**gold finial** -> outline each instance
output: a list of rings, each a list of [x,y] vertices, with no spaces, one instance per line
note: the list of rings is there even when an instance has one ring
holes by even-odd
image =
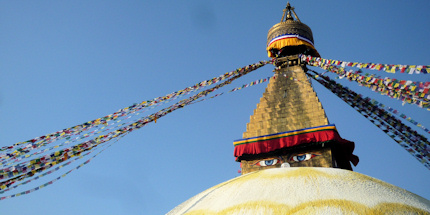
[[[281,21],[282,22],[284,22],[288,20],[294,20],[291,14],[291,11],[294,15],[294,16],[298,22],[301,22],[294,10],[296,8],[292,7],[291,6],[289,2],[288,2],[286,7],[287,8],[283,9],[283,15]],[[287,16],[285,17],[285,15],[287,12]],[[284,21],[284,17],[285,19]]]

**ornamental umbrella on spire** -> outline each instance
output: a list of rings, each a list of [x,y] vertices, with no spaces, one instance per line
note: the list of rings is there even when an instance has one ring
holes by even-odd
[[[297,54],[304,54],[313,56],[320,57],[319,53],[317,51],[314,46],[314,41],[312,32],[310,28],[305,24],[301,22],[294,10],[295,8],[290,6],[289,2],[286,7],[283,11],[281,22],[273,26],[269,31],[267,38],[267,51],[269,57],[274,57],[287,56]],[[291,14],[293,12],[295,20]]]

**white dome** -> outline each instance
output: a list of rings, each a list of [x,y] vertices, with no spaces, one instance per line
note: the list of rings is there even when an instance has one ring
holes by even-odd
[[[172,210],[168,214],[274,214],[430,214],[430,201],[403,189],[371,177],[359,173],[341,169],[312,167],[299,167],[295,168],[276,168],[253,172],[233,179],[215,186],[193,197]]]

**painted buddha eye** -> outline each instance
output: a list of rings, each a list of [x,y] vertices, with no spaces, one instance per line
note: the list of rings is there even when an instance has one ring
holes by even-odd
[[[295,155],[290,158],[290,161],[299,162],[301,162],[309,160],[319,155],[316,154],[306,153],[304,154],[299,154]]]
[[[281,162],[280,161],[279,159],[271,159],[267,160],[263,160],[259,161],[253,165],[262,166],[272,166],[277,164]]]

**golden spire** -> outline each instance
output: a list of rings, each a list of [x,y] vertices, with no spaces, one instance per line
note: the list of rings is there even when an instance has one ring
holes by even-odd
[[[334,125],[329,125],[325,112],[306,74],[307,69],[305,64],[300,62],[299,54],[319,55],[313,47],[313,39],[311,29],[299,20],[289,2],[283,12],[282,21],[269,29],[267,50],[270,57],[276,58],[275,63],[277,68],[255,110],[248,123],[242,139],[234,141],[234,153],[236,160],[240,161],[243,174],[268,168],[309,166],[326,167],[335,167],[351,169],[350,161],[357,163],[359,159],[351,154],[355,143],[342,139],[339,135]],[[296,20],[292,17],[291,13],[295,16]]]
[[[298,62],[298,58],[295,61],[291,60],[286,61],[289,65],[280,69],[270,81],[257,107],[254,111],[254,114],[250,117],[250,121],[247,125],[247,130],[243,134],[243,138],[247,138],[306,128],[319,126],[328,124],[328,120],[321,104],[307,77],[304,72],[303,67],[293,64]]]
[[[264,93],[247,126],[247,130],[243,134],[243,138],[247,138],[266,135],[312,127],[320,126],[328,124],[328,120],[320,102],[310,82],[305,74],[305,65],[300,63],[298,56],[304,49],[302,45],[287,45],[281,48],[276,55],[279,68],[276,72],[274,78],[271,79]],[[269,31],[268,36],[268,44],[274,39],[278,39],[270,44],[272,47],[284,44],[290,44],[296,41],[301,42],[300,36],[304,36],[313,41],[312,31],[309,27],[301,22],[294,10],[288,2],[286,7],[283,11],[281,22],[272,27]],[[292,16],[293,13],[296,21]]]

